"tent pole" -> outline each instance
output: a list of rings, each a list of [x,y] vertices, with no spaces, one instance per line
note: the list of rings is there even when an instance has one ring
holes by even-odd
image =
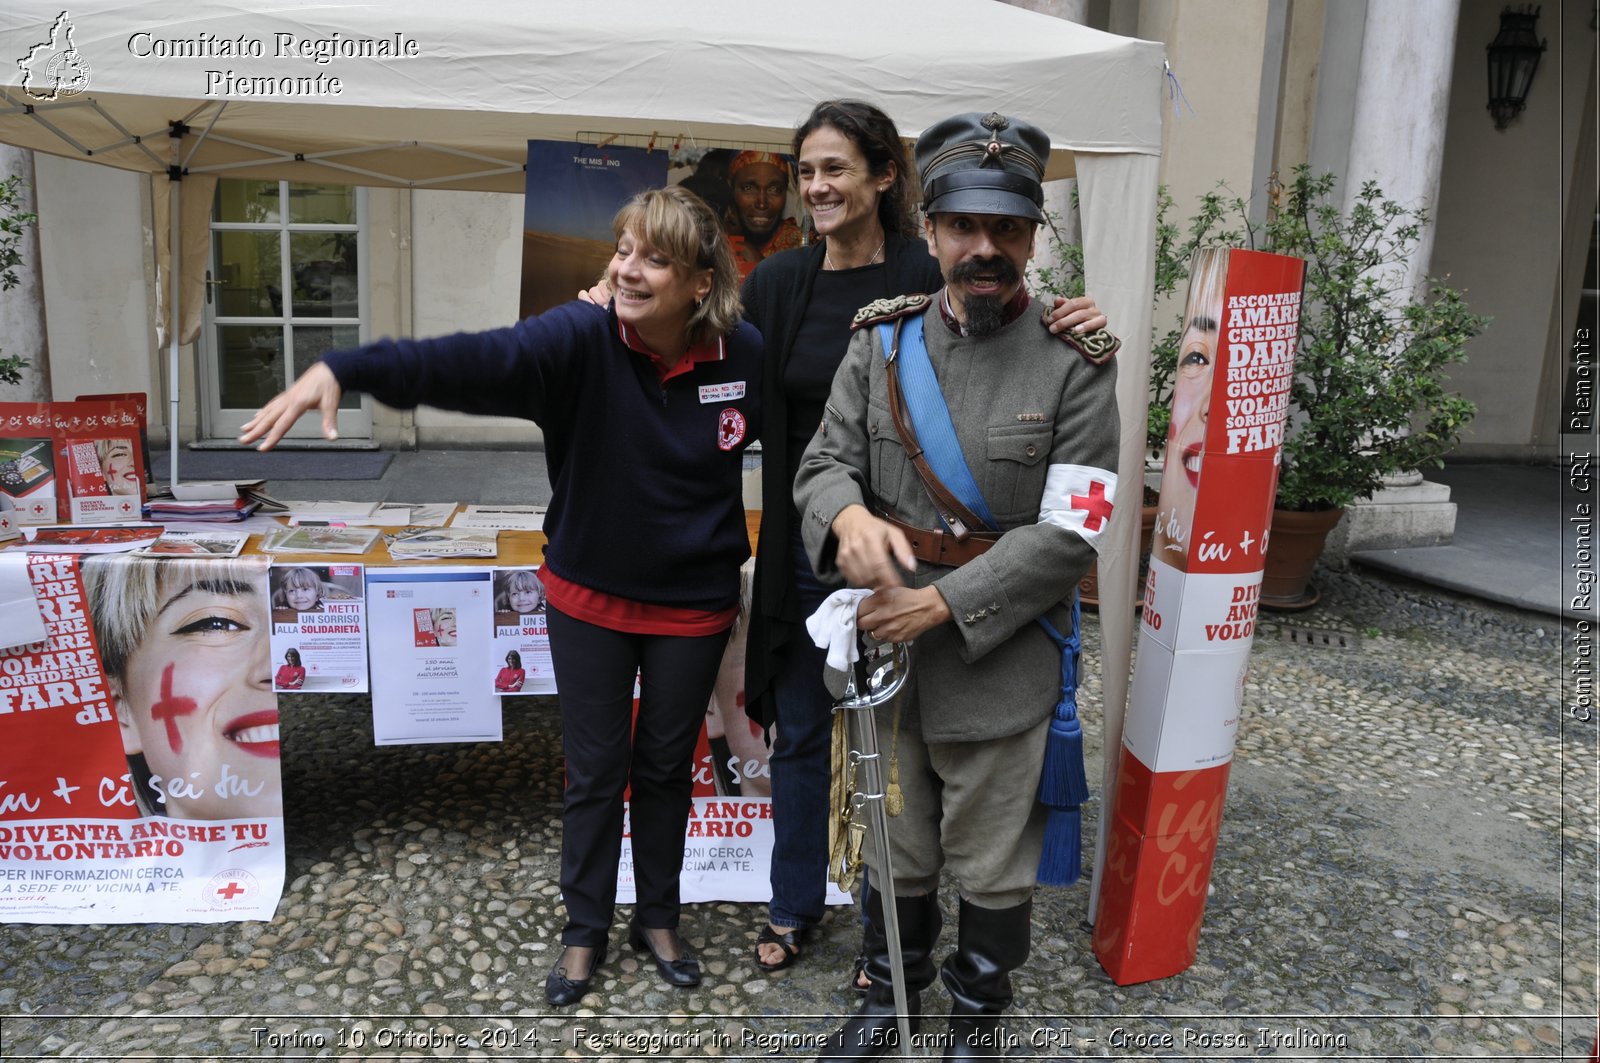
[[[181,284],[181,232],[182,182],[175,169],[174,175],[169,176],[169,194],[170,206],[168,271],[169,293],[169,323],[168,334],[169,356],[169,484],[175,486],[179,481],[179,418],[181,398],[179,382],[180,362],[179,349],[182,317],[180,304]],[[180,139],[174,137],[173,148],[175,161],[181,143]]]

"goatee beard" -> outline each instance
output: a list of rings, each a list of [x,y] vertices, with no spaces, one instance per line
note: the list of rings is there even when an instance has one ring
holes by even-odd
[[[969,295],[964,301],[966,316],[965,327],[968,335],[975,337],[983,337],[991,335],[1000,330],[1006,322],[1005,311],[1007,306],[999,297],[990,295],[976,296]]]
[[[1005,313],[1006,301],[997,296],[967,294],[962,301],[966,314],[965,327],[968,334],[977,337],[990,335],[999,330],[1006,322]],[[1016,270],[1009,259],[998,256],[990,259],[974,259],[961,262],[951,270],[949,281],[952,285],[975,279],[980,276],[992,278],[1004,289],[1018,282],[1019,278]]]

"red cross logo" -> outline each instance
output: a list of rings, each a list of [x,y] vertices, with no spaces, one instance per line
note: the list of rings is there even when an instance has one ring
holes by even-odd
[[[237,882],[230,882],[225,886],[220,888],[216,891],[225,900],[231,900],[246,891],[244,887]]]
[[[1112,513],[1113,506],[1110,500],[1105,494],[1105,483],[1100,481],[1091,481],[1088,496],[1072,495],[1070,499],[1073,509],[1084,509],[1087,513],[1084,524],[1088,531],[1099,531]]]
[[[172,681],[175,664],[170,662],[163,672],[161,686],[161,697],[151,708],[151,718],[165,723],[169,743],[174,753],[182,753],[182,739],[177,723],[177,717],[194,713],[198,707],[194,699],[186,697],[174,697],[172,693]]]

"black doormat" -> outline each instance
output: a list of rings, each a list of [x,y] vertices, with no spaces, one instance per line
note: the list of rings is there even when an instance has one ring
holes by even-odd
[[[236,451],[204,451],[182,450],[177,457],[180,481],[237,480],[364,480],[381,478],[393,457],[392,452],[341,450],[324,451],[288,450],[263,452],[242,448]],[[150,480],[162,484],[170,479],[170,453],[164,451],[152,455]]]

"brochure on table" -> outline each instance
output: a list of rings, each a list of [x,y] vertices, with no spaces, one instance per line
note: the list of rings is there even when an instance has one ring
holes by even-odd
[[[485,677],[493,677],[501,666],[492,656],[494,641],[477,636],[493,625],[493,574],[488,568],[438,568],[414,569],[368,568],[366,577],[372,640],[383,648],[384,666],[373,670],[371,685],[375,744],[381,745],[430,742],[498,741],[502,738],[501,705]]]

